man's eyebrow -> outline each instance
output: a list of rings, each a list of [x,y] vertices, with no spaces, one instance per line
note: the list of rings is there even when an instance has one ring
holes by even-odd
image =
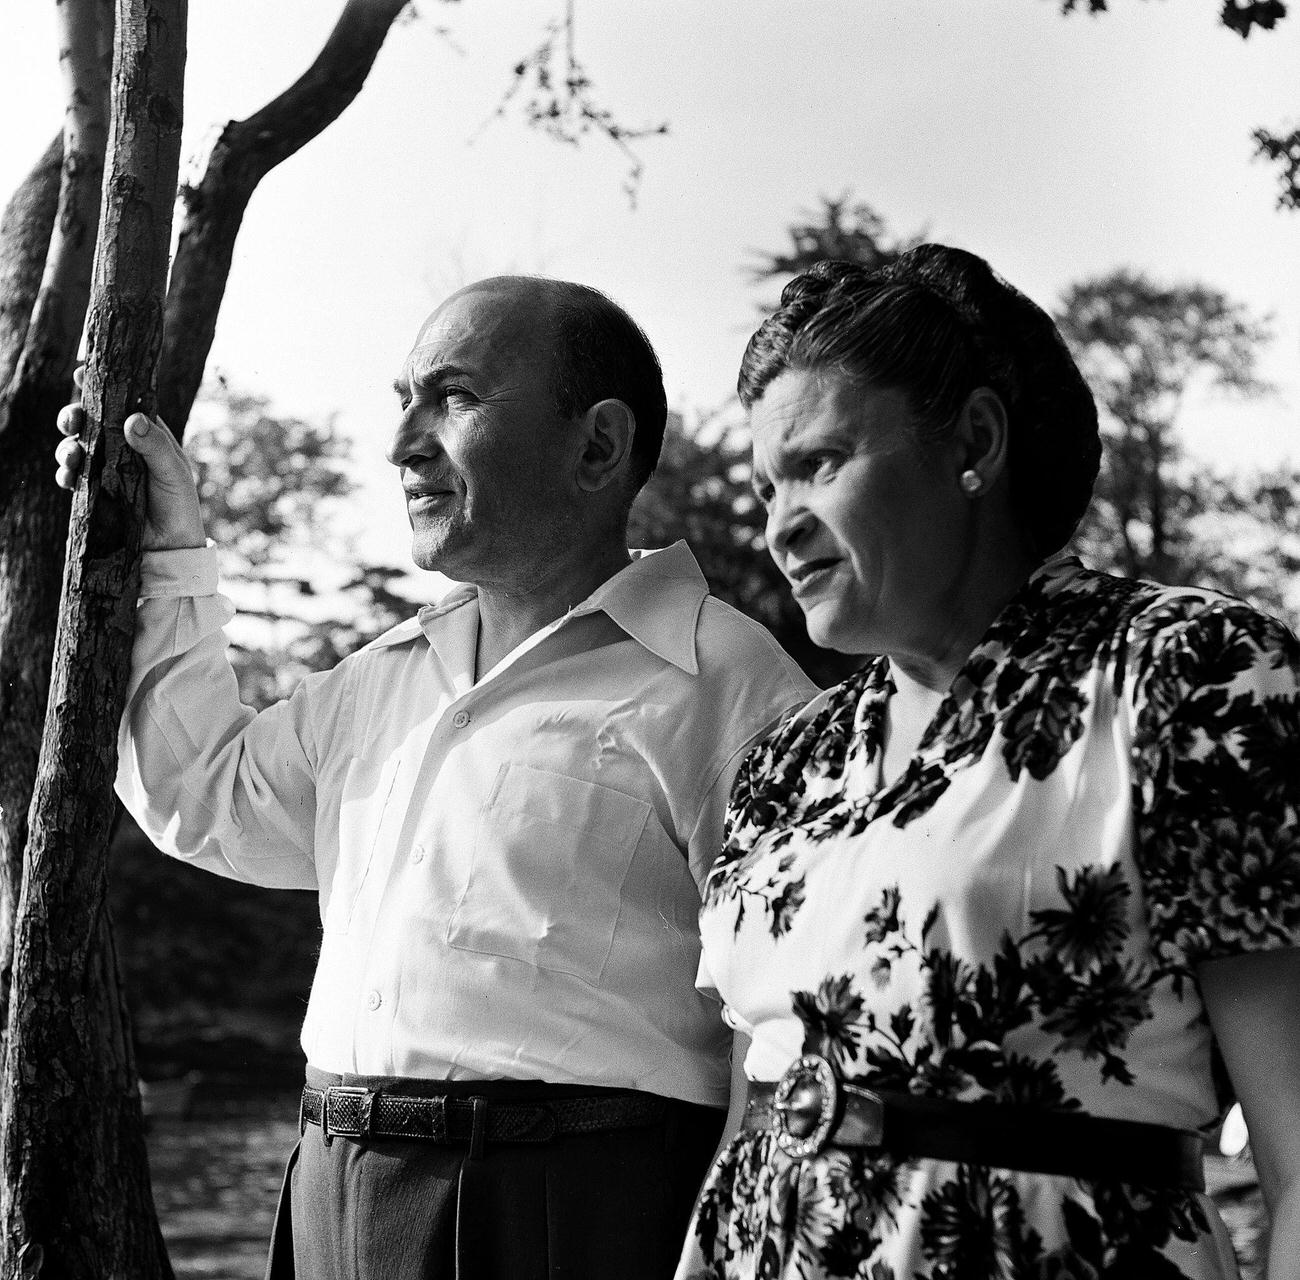
[[[464,367],[451,363],[437,363],[422,367],[417,359],[412,361],[399,379],[402,384],[408,382],[425,386],[433,386],[453,378],[473,376],[472,371]]]

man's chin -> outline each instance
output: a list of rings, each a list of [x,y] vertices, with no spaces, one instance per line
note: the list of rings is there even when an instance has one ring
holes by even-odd
[[[436,541],[424,538],[417,533],[413,538],[411,548],[411,559],[418,569],[446,574],[447,555],[441,540]]]

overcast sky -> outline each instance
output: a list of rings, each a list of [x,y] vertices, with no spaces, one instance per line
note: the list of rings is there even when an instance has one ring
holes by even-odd
[[[854,191],[901,233],[917,232],[974,250],[1049,309],[1070,282],[1126,264],[1163,281],[1201,279],[1272,318],[1277,336],[1263,363],[1279,394],[1251,407],[1199,396],[1186,415],[1188,445],[1225,466],[1300,460],[1300,215],[1276,210],[1273,168],[1251,159],[1251,127],[1291,128],[1300,118],[1300,13],[1244,42],[1217,23],[1218,0],[1112,0],[1112,14],[1062,16],[1056,0],[578,0],[577,47],[600,100],[628,124],[669,122],[670,134],[638,144],[645,169],[635,210],[624,196],[625,160],[599,137],[573,149],[528,130],[517,112],[489,122],[518,60],[537,45],[563,0],[422,0],[420,19],[394,29],[361,96],[338,123],[262,183],[245,220],[211,362],[241,388],[268,393],[286,414],[334,413],[356,440],[374,529],[404,547],[405,515],[379,455],[395,420],[391,381],[423,316],[445,294],[467,280],[507,271],[539,272],[589,282],[618,297],[649,331],[663,358],[671,403],[692,415],[726,399],[759,302],[773,292],[748,283],[753,250],[783,248],[786,225],[824,196]],[[338,0],[192,0],[185,155],[198,160],[220,121],[252,112],[309,64],[339,10]],[[0,25],[0,190],[7,196],[60,124],[61,96],[50,0],[5,0]]]

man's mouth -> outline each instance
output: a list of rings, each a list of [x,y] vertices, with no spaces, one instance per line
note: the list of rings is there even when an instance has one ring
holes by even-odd
[[[406,502],[408,515],[430,514],[436,512],[449,503],[454,496],[451,490],[426,486],[410,486],[405,488]]]
[[[433,498],[443,498],[451,495],[454,491],[452,485],[433,479],[424,479],[412,476],[403,481],[402,486],[408,502]]]

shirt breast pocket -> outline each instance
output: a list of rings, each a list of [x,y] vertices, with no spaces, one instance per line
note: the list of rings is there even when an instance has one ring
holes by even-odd
[[[509,762],[501,767],[479,815],[467,883],[449,919],[446,939],[453,948],[519,960],[539,968],[597,982],[607,961],[620,909],[622,888],[635,849],[650,814],[649,803],[605,786]]]

